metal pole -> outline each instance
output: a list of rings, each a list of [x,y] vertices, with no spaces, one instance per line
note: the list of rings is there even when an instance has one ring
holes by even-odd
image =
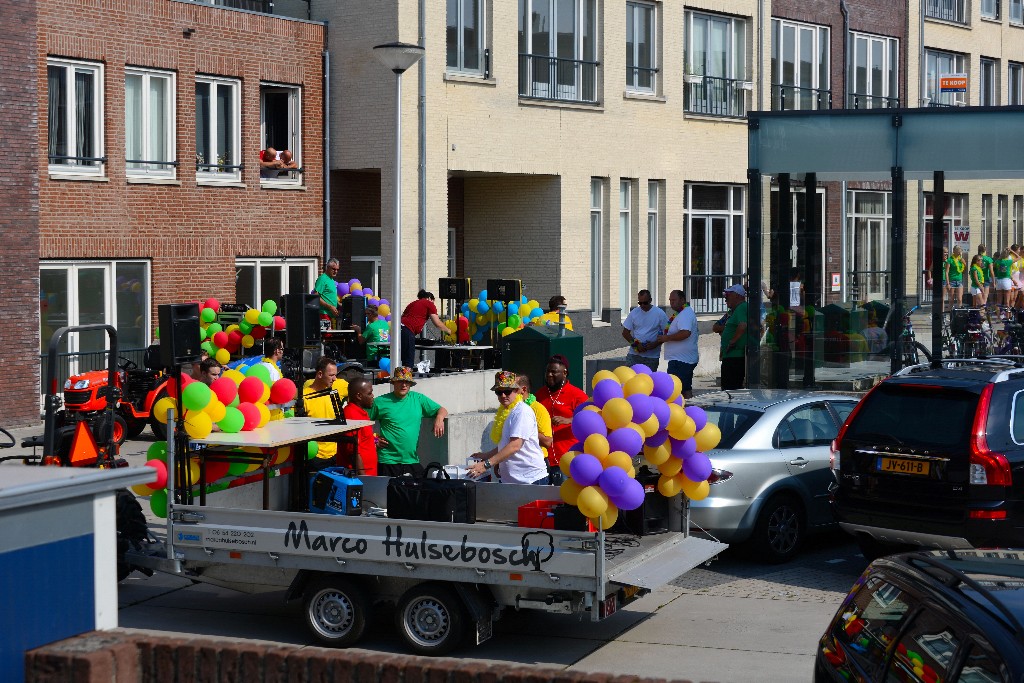
[[[763,252],[762,237],[762,181],[760,171],[752,167],[748,171],[748,237],[748,283],[751,289],[748,293],[747,319],[746,370],[747,388],[761,388],[760,367],[760,306],[762,295],[760,284],[763,276],[762,271]]]
[[[898,165],[891,168],[892,188],[892,247],[890,264],[892,285],[891,298],[892,328],[890,339],[898,341],[903,329],[903,317],[906,275],[905,225],[906,221],[906,187],[903,168]],[[891,360],[891,372],[895,374],[902,366],[902,358],[900,353],[894,353]]]
[[[402,72],[396,72],[395,137],[394,184],[394,223],[393,274],[392,297],[394,309],[392,313],[390,351],[392,368],[401,363],[401,266],[401,185],[402,151],[401,147],[402,135],[401,99],[402,87]]]
[[[935,171],[933,178],[933,199],[931,237],[931,254],[933,283],[932,292],[932,315],[931,346],[933,365],[939,368],[942,355],[943,286],[942,281],[944,266],[941,262],[942,258],[942,248],[946,243],[944,239],[944,229],[946,198],[944,187],[944,171]]]

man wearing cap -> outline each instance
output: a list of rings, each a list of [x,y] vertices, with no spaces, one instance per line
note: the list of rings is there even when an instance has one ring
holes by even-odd
[[[745,352],[747,341],[747,314],[746,291],[742,285],[736,284],[725,289],[723,293],[729,311],[724,319],[714,324],[713,331],[721,335],[720,357],[721,363],[721,388],[728,390],[740,389],[744,386],[746,359]]]
[[[533,484],[547,485],[550,481],[545,461],[538,439],[538,424],[533,410],[523,400],[518,400],[521,390],[514,372],[498,371],[492,388],[501,407],[511,407],[503,424],[501,437],[497,447],[486,452],[478,452],[471,455],[479,461],[469,468],[469,473],[477,477],[493,470],[494,466],[500,465],[500,479],[502,483]]]
[[[391,381],[393,392],[376,397],[369,411],[369,419],[379,421],[381,438],[378,447],[378,476],[394,477],[409,474],[419,477],[425,472],[418,455],[418,442],[421,422],[424,417],[434,417],[433,431],[436,438],[444,436],[445,421],[448,411],[428,397],[418,392],[410,391],[415,384],[411,367],[399,366],[394,369]]]
[[[663,333],[669,322],[666,313],[659,307],[654,307],[652,295],[649,290],[639,290],[637,297],[638,306],[631,310],[622,324],[622,336],[631,345],[626,357],[629,365],[642,364],[654,371],[658,369],[661,352],[660,346],[655,340]]]

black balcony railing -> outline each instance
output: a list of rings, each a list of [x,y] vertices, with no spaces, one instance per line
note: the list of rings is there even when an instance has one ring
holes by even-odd
[[[528,98],[555,101],[587,103],[596,103],[599,62],[593,61],[568,59],[541,55],[519,54],[519,96]]]
[[[229,8],[269,14],[273,14],[274,3],[273,0],[190,0],[198,4],[203,4]]]
[[[966,0],[926,0],[925,11],[925,15],[929,17],[949,21],[965,24],[968,23],[966,8]]]
[[[691,76],[687,77],[686,99],[685,108],[687,112],[703,114],[713,116],[738,117],[746,116],[747,111],[745,82],[740,80],[708,76]]]
[[[823,110],[832,108],[832,94],[830,90],[822,89],[803,88],[784,84],[774,84],[772,88],[772,110],[778,111],[797,110]]]
[[[635,91],[652,92],[656,91],[656,77],[659,72],[658,68],[631,66],[626,68],[626,82],[628,88]]]
[[[873,109],[896,108],[900,107],[899,98],[865,94],[859,93],[849,93],[847,96],[848,108],[855,109]]]
[[[742,284],[744,280],[743,274],[725,274],[721,275],[690,275],[684,276],[684,290],[688,301],[695,313],[724,313],[727,309],[723,293],[726,288],[735,284]]]
[[[947,103],[939,102],[932,100],[928,102],[928,107],[953,107],[957,105],[951,103]]]

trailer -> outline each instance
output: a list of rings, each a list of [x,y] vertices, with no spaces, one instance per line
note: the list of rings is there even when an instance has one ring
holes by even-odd
[[[153,542],[128,552],[126,559],[131,565],[247,592],[285,590],[287,600],[302,600],[305,621],[315,639],[323,645],[341,647],[356,644],[365,630],[369,610],[380,603],[394,604],[396,627],[411,651],[421,654],[441,655],[467,641],[478,645],[491,637],[493,624],[507,608],[586,616],[595,621],[610,617],[622,607],[719,554],[727,545],[689,535],[689,506],[679,496],[672,501],[669,531],[644,536],[517,526],[519,505],[559,498],[555,487],[490,483],[477,484],[477,523],[427,522],[388,518],[385,510],[387,477],[361,477],[363,515],[353,516],[204,505],[170,504],[164,532]]]

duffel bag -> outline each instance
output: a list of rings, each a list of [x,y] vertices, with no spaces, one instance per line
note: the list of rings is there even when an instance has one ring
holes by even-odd
[[[387,488],[387,513],[389,518],[428,521],[476,523],[476,482],[462,479],[452,479],[439,463],[433,462],[427,466],[423,477],[419,478],[407,476],[390,478]]]

